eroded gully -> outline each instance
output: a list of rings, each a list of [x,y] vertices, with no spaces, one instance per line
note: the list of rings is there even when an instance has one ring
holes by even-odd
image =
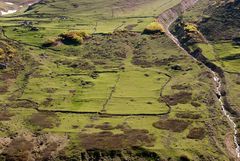
[[[182,2],[174,7],[167,10],[159,16],[158,20],[164,27],[166,31],[166,35],[182,50],[187,53],[188,53],[181,45],[181,44],[177,38],[169,31],[169,27],[174,23],[183,12],[192,7],[199,1],[197,0],[182,0]],[[208,67],[208,68],[213,74],[213,79],[216,85],[216,87],[215,92],[218,97],[218,100],[221,107],[223,113],[226,118],[227,116],[227,118],[230,123],[232,127],[234,132],[233,134],[236,156],[238,159],[239,161],[240,157],[240,147],[237,140],[237,134],[238,132],[236,123],[234,121],[235,118],[231,116],[225,107],[225,106],[223,102],[223,98],[221,92],[221,88],[222,84],[221,80],[219,76],[215,71]],[[189,55],[196,61],[200,61],[195,58],[195,57],[190,54]]]

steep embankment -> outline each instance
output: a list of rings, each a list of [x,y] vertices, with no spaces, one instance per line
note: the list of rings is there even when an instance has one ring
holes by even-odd
[[[181,25],[181,21],[178,21],[174,27],[174,31],[173,35],[169,30],[169,27],[175,22],[182,13],[193,6],[198,0],[183,0],[181,3],[168,10],[163,13],[158,17],[158,21],[163,24],[166,30],[167,35],[181,48],[192,56],[193,58],[202,63],[206,66],[212,71],[213,75],[213,79],[216,85],[216,89],[215,90],[224,115],[227,117],[233,128],[234,132],[234,140],[236,153],[238,158],[240,157],[240,148],[238,142],[237,135],[238,137],[238,132],[236,123],[234,121],[236,116],[239,116],[239,113],[232,108],[231,107],[227,99],[226,94],[227,96],[226,90],[225,83],[226,85],[226,80],[224,72],[221,68],[212,62],[206,57],[202,54],[202,50],[198,48],[195,50],[191,50],[188,45],[190,44],[186,43],[186,41],[188,41],[189,34],[185,30],[184,25]],[[227,12],[227,13],[236,8],[232,7],[224,7],[226,8],[225,12]],[[202,25],[202,30],[207,29],[206,25]],[[206,31],[211,34],[211,29],[210,29]],[[235,1],[237,2],[232,2],[238,4],[239,4],[239,1]],[[234,27],[238,26],[239,25],[234,25]],[[213,34],[214,36],[214,30],[213,32],[212,30]],[[218,13],[214,13],[212,14],[216,14]],[[214,23],[210,23],[211,25]],[[191,40],[190,43],[192,43]]]
[[[179,16],[185,11],[193,6],[194,6],[194,4],[199,0],[182,0],[182,2],[177,5],[176,5],[170,9],[167,10],[160,15],[159,14],[158,21],[162,24],[163,24],[166,29],[175,21],[176,21]]]

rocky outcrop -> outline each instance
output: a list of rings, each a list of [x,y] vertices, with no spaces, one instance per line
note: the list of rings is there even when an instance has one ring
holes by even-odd
[[[177,20],[177,19],[183,12],[192,7],[199,1],[197,0],[182,0],[180,3],[169,9],[165,11],[158,16],[158,22],[159,22],[167,29],[173,22]]]

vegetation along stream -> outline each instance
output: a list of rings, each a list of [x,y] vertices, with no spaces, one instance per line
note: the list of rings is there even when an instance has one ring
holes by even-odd
[[[166,33],[169,37],[177,46],[190,55],[191,55],[194,60],[199,61],[209,68],[213,74],[213,78],[215,83],[216,83],[216,87],[215,92],[218,97],[219,102],[222,109],[223,114],[225,115],[231,124],[232,127],[234,132],[233,135],[236,153],[237,157],[240,158],[240,147],[238,143],[237,136],[238,132],[236,122],[235,124],[234,120],[236,118],[231,115],[232,111],[228,111],[228,108],[226,108],[223,100],[223,96],[221,92],[222,84],[221,75],[223,75],[222,70],[222,69],[213,64],[209,63],[209,61],[203,60],[201,60],[198,55],[202,53],[193,54],[188,52],[185,48],[185,46],[182,46],[179,39],[172,34],[169,30],[170,26],[174,23],[176,22],[180,15],[188,9],[194,6],[198,1],[199,0],[181,0],[183,1],[179,4],[169,9],[164,12],[158,17],[158,21],[163,25],[166,31]],[[201,57],[203,57],[206,59],[202,54]]]

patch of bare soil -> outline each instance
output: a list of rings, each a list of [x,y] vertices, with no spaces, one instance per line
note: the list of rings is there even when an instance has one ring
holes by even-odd
[[[183,132],[190,124],[190,122],[179,120],[160,120],[157,122],[153,123],[153,126],[156,128],[160,129],[167,130],[175,132]]]
[[[196,107],[200,107],[202,105],[200,103],[192,101],[191,104],[192,106]]]
[[[190,85],[178,84],[180,85],[175,85],[171,86],[172,89],[181,90],[191,90],[192,89]]]
[[[30,158],[30,151],[32,151],[33,145],[31,142],[26,140],[25,138],[20,137],[12,140],[12,141],[8,146],[3,152],[3,153],[6,157],[7,160],[14,161],[24,161],[29,160],[33,161],[33,158]]]
[[[180,103],[180,104],[184,104],[189,103],[192,99],[192,93],[183,91],[179,92],[173,95],[168,95],[162,97],[164,98],[160,98],[164,100],[163,101],[168,103],[168,104],[172,106],[176,105]]]
[[[201,101],[207,105],[210,106],[214,105],[215,101],[215,93],[213,91],[209,91],[209,93],[207,93],[205,95],[198,95],[200,96],[198,98],[200,99],[198,99],[200,102],[201,96],[202,98],[202,100]],[[202,96],[203,96],[204,96],[205,97],[203,97]]]
[[[48,88],[44,89],[44,91],[51,94],[52,93],[54,93],[59,89],[55,88]]]
[[[240,159],[237,158],[236,154],[234,141],[233,134],[232,133],[228,133],[225,138],[225,142],[226,148],[228,151],[229,156],[234,157],[234,159],[232,160],[239,161],[240,161]]]
[[[86,88],[90,88],[94,86],[94,83],[90,81],[87,81],[81,80],[80,85],[81,87]]]
[[[12,116],[15,116],[12,114],[8,111],[3,110],[5,111],[0,111],[0,121],[6,121],[10,120]]]
[[[212,79],[213,76],[211,72],[207,71],[203,71],[205,72],[201,72],[198,76],[200,81],[201,80],[206,80],[206,78]]]
[[[3,149],[8,146],[11,142],[11,138],[7,137],[0,137],[0,154],[2,154]],[[1,161],[1,156],[0,159]]]
[[[201,115],[199,114],[183,113],[177,113],[176,116],[177,118],[190,119],[197,119],[201,118]]]
[[[136,24],[132,24],[128,25],[124,28],[129,31],[133,30],[136,26],[139,26]]]
[[[119,129],[123,131],[132,129],[131,128],[127,123],[122,123],[124,124],[119,124],[114,128]]]
[[[74,61],[70,60],[72,61],[68,60],[59,60],[55,61],[56,64],[61,65],[65,65],[71,68],[77,69],[88,70],[94,70],[95,68],[94,64],[89,60],[83,59],[79,59]]]
[[[112,130],[116,128],[112,126],[109,122],[106,122],[101,125],[99,125],[95,126],[95,128],[103,130]]]
[[[43,106],[48,107],[52,105],[52,102],[55,100],[52,98],[46,98],[42,103]]]
[[[82,70],[94,70],[95,68],[95,66],[89,62],[81,60],[76,61],[78,62],[72,62],[69,66],[69,67],[74,68],[78,68]]]
[[[6,138],[0,138],[0,143],[3,148],[2,154],[3,154],[5,160],[10,161],[33,161],[37,160],[41,161],[50,160],[56,157],[59,151],[63,149],[67,144],[67,139],[66,137],[49,134],[35,135],[26,133],[18,136],[12,139],[8,138],[7,137],[7,141]],[[3,146],[2,142],[3,144],[5,140],[5,144]]]
[[[127,130],[120,134],[113,134],[112,132],[106,131],[98,133],[86,134],[83,133],[79,134],[79,137],[81,142],[81,146],[85,149],[89,150],[93,149],[110,150],[119,150],[134,147],[142,146],[146,146],[150,147],[154,145],[155,139],[147,130],[133,129],[129,129],[131,130]]]
[[[152,64],[149,60],[148,62],[147,60],[137,56],[133,56],[132,60],[132,64],[143,67],[144,68],[148,68],[152,66]]]
[[[125,131],[127,131],[131,129],[131,128],[127,123],[119,124],[115,126],[113,126],[108,122],[104,122],[104,123],[99,125],[89,124],[84,127],[87,128],[94,128],[104,130],[111,130],[118,129],[124,132]]]
[[[192,128],[187,136],[187,138],[192,139],[200,140],[204,139],[205,135],[205,129],[203,128],[193,128],[193,130]]]
[[[53,128],[54,126],[58,126],[59,122],[59,120],[56,114],[52,113],[36,113],[32,114],[32,115],[29,120],[28,120],[30,124],[37,126],[41,128]]]
[[[13,72],[9,71],[1,71],[0,76],[0,80],[2,81],[6,81],[7,83],[7,80],[12,79],[16,79],[17,75]]]
[[[37,108],[38,107],[38,103],[34,102],[35,101],[20,99],[22,100],[18,99],[20,100],[12,101],[12,103],[8,105],[10,106],[8,107],[17,108]]]
[[[7,92],[8,90],[8,86],[4,85],[5,86],[0,86],[0,94],[3,94]]]
[[[154,60],[154,64],[157,66],[161,66],[171,64],[169,63],[177,62],[175,61],[182,59],[176,56],[172,55],[170,57],[161,59],[158,58]]]

